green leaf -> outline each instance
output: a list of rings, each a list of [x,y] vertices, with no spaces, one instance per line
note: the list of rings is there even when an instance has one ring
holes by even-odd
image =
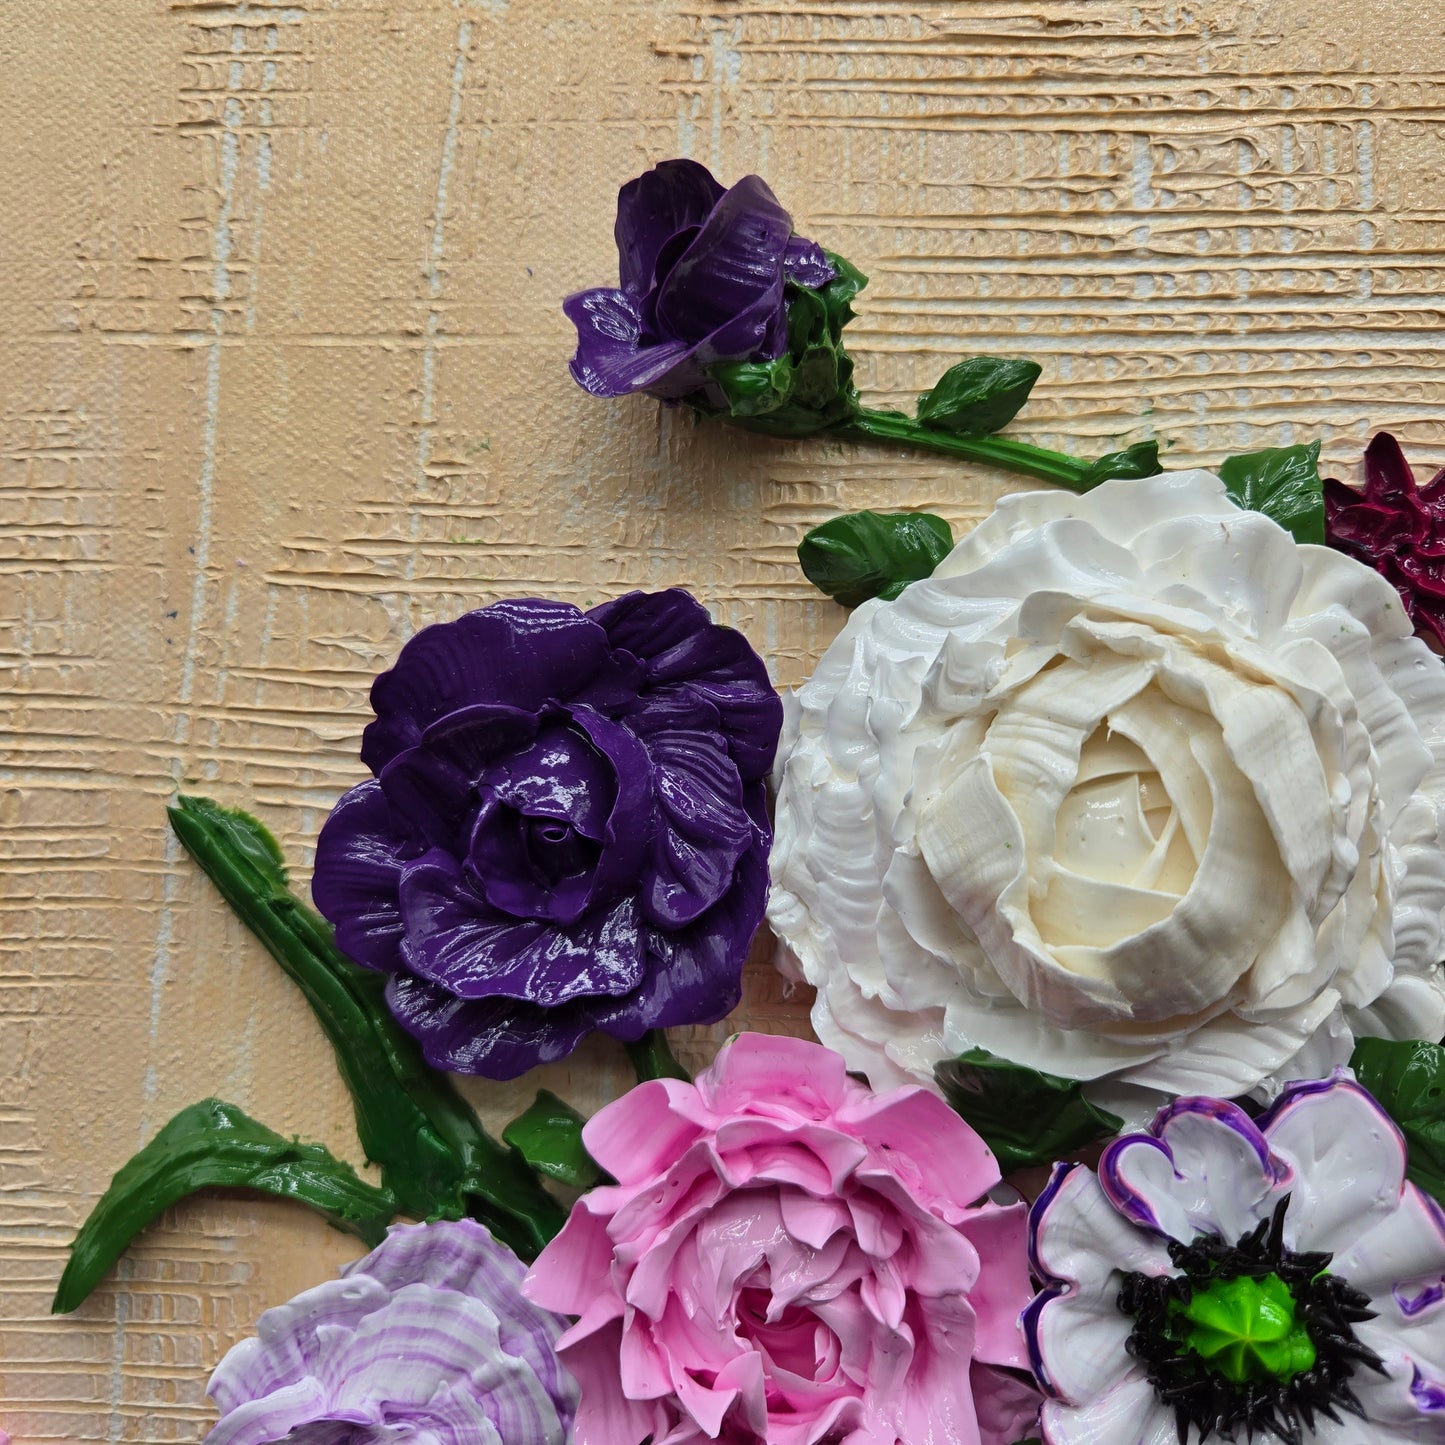
[[[928,576],[953,547],[952,531],[947,521],[930,513],[880,513],[863,511],[842,515],[809,531],[797,547],[802,571],[815,586],[845,607],[854,607],[865,601]]]
[[[919,398],[917,420],[932,429],[972,436],[990,435],[1006,426],[1022,408],[1042,370],[1037,364],[1025,360],[976,356],[951,366],[930,391]]]
[[[844,328],[856,316],[851,303],[868,283],[868,278],[845,258],[825,249],[825,256],[838,275],[817,291],[825,306],[830,334],[837,342]]]
[[[792,360],[786,355],[772,362],[746,362],[718,363],[709,368],[709,373],[718,383],[727,399],[730,417],[750,417],[768,414],[785,404],[792,390],[794,371]]]
[[[1320,441],[1311,444],[1269,449],[1228,457],[1218,470],[1230,496],[1240,507],[1267,515],[1291,533],[1299,543],[1325,544],[1323,487],[1318,468]]]
[[[1150,440],[1133,444],[1123,450],[1105,454],[1089,465],[1082,482],[1075,490],[1086,491],[1109,479],[1138,479],[1157,475],[1163,470],[1159,458],[1158,441]]]
[[[290,894],[279,848],[264,827],[248,815],[202,798],[183,797],[168,811],[178,838],[213,881],[232,908],[300,988],[331,1041],[340,1072],[352,1096],[359,1138],[367,1159],[379,1165],[402,1213],[421,1219],[476,1212],[500,1239],[526,1258],[532,1258],[562,1225],[564,1214],[523,1159],[481,1130],[475,1115],[445,1076],[428,1067],[415,1040],[396,1023],[385,1002],[385,976],[356,966],[337,947],[329,924]]]
[[[670,1078],[691,1082],[691,1075],[677,1060],[672,1053],[664,1029],[653,1029],[644,1034],[640,1039],[624,1044],[633,1066],[639,1083],[660,1078]]]
[[[600,1182],[605,1176],[584,1148],[582,1132],[585,1121],[579,1113],[549,1091],[541,1089],[530,1107],[503,1129],[502,1140],[519,1152],[529,1165],[540,1173],[572,1188],[588,1189]]]
[[[1089,1143],[1114,1136],[1123,1126],[1123,1120],[1091,1104],[1083,1095],[1081,1083],[1009,1063],[982,1049],[974,1049],[935,1066],[935,1078],[950,1106],[981,1135],[997,1157],[1002,1174],[1055,1161]]]
[[[241,1188],[298,1201],[322,1213],[336,1227],[353,1234],[372,1247],[379,1244],[399,1205],[389,1190],[366,1183],[321,1146],[288,1140],[259,1124],[231,1104],[211,1098],[182,1110],[120,1169],[78,1233],[52,1305],[53,1313],[66,1313],[78,1307],[104,1277],[134,1237],[147,1227],[166,1209],[197,1190],[210,1187]]]
[[[1420,1187],[1445,1205],[1445,1046],[1417,1040],[1391,1041],[1378,1038],[1359,1039],[1350,1062],[1358,1080],[1401,1129],[1408,1147],[1407,1176]]]

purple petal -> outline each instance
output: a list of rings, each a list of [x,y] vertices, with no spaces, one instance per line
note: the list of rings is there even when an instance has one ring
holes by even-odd
[[[705,609],[683,590],[675,589],[653,594],[635,592],[592,609],[587,615],[604,627],[613,646],[625,649],[644,663],[649,690],[681,689],[712,704],[738,771],[745,780],[766,777],[771,771],[782,723],[782,705],[769,680],[764,662],[738,630],[713,624]]]
[[[570,604],[539,599],[498,602],[450,622],[428,626],[406,643],[393,667],[376,678],[370,693],[376,720],[365,729],[361,759],[376,774],[403,749],[416,746],[428,726],[474,704],[492,704],[510,712],[534,713],[550,700],[571,698],[596,682],[612,660],[605,633]]]
[[[1364,456],[1366,479],[1364,491],[1367,501],[1393,509],[1403,509],[1418,512],[1420,508],[1413,472],[1396,438],[1386,431],[1375,435],[1367,446]]]
[[[675,932],[654,931],[650,933],[648,971],[638,991],[615,1001],[600,1000],[595,1025],[615,1037],[631,1041],[649,1029],[717,1021],[733,1011],[741,998],[742,970],[763,915],[768,886],[766,801],[761,782],[748,786],[744,801],[754,826],[754,844],[739,861],[733,883],[720,902],[688,928]]]
[[[742,806],[742,783],[720,735],[716,709],[701,700],[674,701],[657,698],[633,714],[629,722],[650,756],[660,827],[653,838],[640,901],[645,919],[660,929],[675,930],[695,921],[731,888],[737,862],[753,842],[753,827]]]
[[[586,732],[557,717],[544,724],[531,744],[496,762],[481,776],[480,785],[522,813],[562,820],[590,839],[601,842],[618,790],[614,763],[588,739]]]
[[[402,866],[417,850],[405,841],[406,835],[377,781],[366,781],[345,794],[328,817],[318,839],[312,887],[313,900],[321,913],[335,926],[337,945],[358,964],[391,973],[401,967],[400,943],[404,932],[398,896]]]
[[[559,1365],[555,1348],[565,1322],[521,1296],[521,1264],[479,1226],[464,1220],[395,1228],[377,1250],[333,1279],[262,1315],[256,1337],[239,1345],[224,1358],[208,1386],[224,1416],[208,1439],[211,1445],[255,1445],[293,1438],[334,1445],[380,1433],[453,1442],[500,1438],[563,1445],[576,1410],[576,1387]]]
[[[702,360],[772,354],[780,339],[773,333],[782,323],[782,260],[791,232],[791,219],[762,179],[749,175],[732,187],[716,205],[689,248],[657,286],[656,315],[664,333],[695,345],[706,344]]]
[[[503,1080],[514,1078],[541,1064],[565,1059],[594,1027],[595,1002],[583,999],[551,1009],[499,997],[468,1002],[411,974],[397,974],[388,981],[387,998],[395,1018],[418,1039],[427,1062],[437,1069]]]
[[[511,918],[490,908],[469,886],[457,861],[437,848],[403,870],[399,902],[407,928],[400,950],[410,970],[463,999],[501,997],[530,1001],[550,1009],[579,997],[627,994],[642,978],[644,960],[635,899],[624,898],[608,908],[594,911],[567,930],[550,921]]]
[[[615,235],[619,256],[619,279],[623,291],[640,295],[653,285],[658,255],[671,236],[686,228],[701,226],[726,191],[705,167],[690,159],[667,160],[621,187],[618,195]]]
[[[787,279],[798,285],[815,289],[821,288],[837,277],[838,273],[819,244],[796,234],[789,238],[784,255],[784,271]]]
[[[598,289],[577,293],[564,299],[563,311],[578,329],[578,346],[569,367],[576,382],[594,396],[608,398],[644,391],[661,399],[675,400],[696,391],[707,382],[702,365],[693,359],[696,347],[676,339],[643,346],[640,339],[642,320],[630,300],[620,291]]]

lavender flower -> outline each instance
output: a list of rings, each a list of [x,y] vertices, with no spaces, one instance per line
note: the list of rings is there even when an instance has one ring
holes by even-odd
[[[823,286],[837,274],[818,245],[793,234],[791,218],[762,179],[752,174],[726,190],[705,167],[688,159],[666,161],[620,188],[615,233],[619,255],[619,287],[586,290],[566,298],[563,310],[578,329],[578,348],[570,367],[577,382],[594,395],[608,397],[639,391],[670,401],[709,389],[708,366],[717,362],[775,360],[787,347],[786,281],[809,287]]]
[[[257,1337],[237,1345],[221,1362],[207,1387],[223,1416],[207,1438],[207,1445],[261,1445],[289,1439],[315,1445],[368,1445],[385,1440],[425,1440],[430,1445],[562,1445],[569,1437],[576,1404],[576,1388],[557,1358],[555,1344],[565,1322],[521,1296],[522,1264],[477,1222],[462,1221],[395,1227],[378,1249],[331,1280],[260,1316]]]
[[[564,603],[536,600],[501,602],[417,634],[371,689],[376,718],[365,730],[361,757],[377,777],[352,789],[336,806],[319,839],[313,890],[318,907],[336,925],[338,943],[356,962],[389,973],[388,1003],[436,1067],[505,1079],[567,1054],[594,1028],[631,1041],[650,1028],[718,1020],[738,1002],[743,961],[763,912],[770,833],[763,795],[781,724],[781,706],[761,660],[738,632],[712,624],[703,608],[684,591],[634,593],[584,613]]]

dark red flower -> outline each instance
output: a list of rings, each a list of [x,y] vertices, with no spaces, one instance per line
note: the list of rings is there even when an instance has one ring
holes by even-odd
[[[1365,485],[1360,489],[1330,478],[1324,480],[1327,543],[1374,568],[1394,586],[1416,631],[1445,650],[1445,469],[1441,469],[1425,487],[1419,487],[1395,437],[1383,431],[1374,437],[1365,451]]]

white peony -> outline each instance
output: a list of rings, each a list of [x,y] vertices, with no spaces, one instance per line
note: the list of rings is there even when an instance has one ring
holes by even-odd
[[[769,917],[796,970],[818,989],[815,1031],[877,1087],[930,1078],[935,1062],[975,1046],[1046,1072],[1100,1082],[1094,1093],[1137,1118],[1149,1090],[1229,1096],[1323,1073],[1348,1057],[1354,1035],[1438,1038],[1445,1027],[1445,984],[1439,964],[1445,896],[1445,667],[1411,632],[1393,588],[1364,565],[1323,547],[1301,546],[1269,518],[1237,509],[1212,474],[1197,470],[1106,484],[1082,497],[1052,490],[1008,497],[926,580],[856,610],[811,679],[789,700],[781,755]]]

